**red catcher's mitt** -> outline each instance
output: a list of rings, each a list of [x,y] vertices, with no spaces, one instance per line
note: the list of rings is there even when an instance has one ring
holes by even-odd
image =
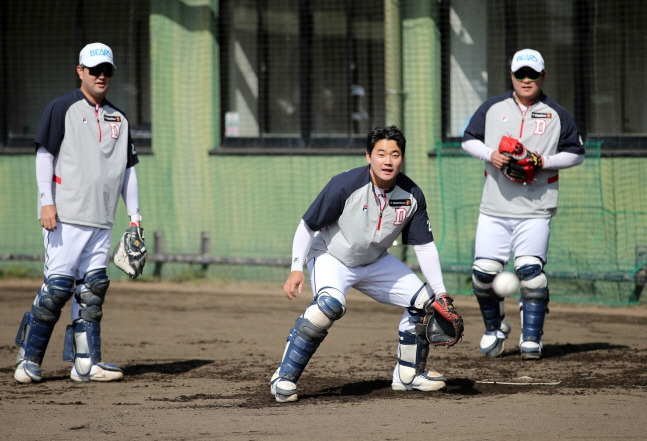
[[[431,310],[425,317],[423,321],[426,325],[426,337],[430,344],[436,346],[452,346],[462,339],[464,328],[463,319],[453,304],[453,298],[448,295],[442,295],[433,301]]]
[[[502,138],[498,149],[500,153],[511,158],[510,162],[501,170],[504,176],[511,181],[526,184],[534,183],[536,171],[542,168],[543,164],[543,159],[540,154],[528,151],[518,139],[505,136]]]

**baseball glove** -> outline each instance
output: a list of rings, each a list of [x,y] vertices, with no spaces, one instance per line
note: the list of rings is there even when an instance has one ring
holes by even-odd
[[[463,319],[453,304],[453,298],[448,295],[442,295],[434,300],[428,313],[422,320],[426,327],[426,337],[430,344],[436,346],[452,346],[462,339],[464,328]]]
[[[536,171],[543,167],[543,158],[538,153],[529,151],[515,138],[503,136],[498,149],[500,153],[512,159],[501,171],[506,178],[514,182],[526,184],[534,183]]]
[[[113,252],[113,261],[116,266],[134,279],[141,275],[147,259],[147,250],[144,241],[145,238],[143,229],[133,225],[126,231],[120,239]]]

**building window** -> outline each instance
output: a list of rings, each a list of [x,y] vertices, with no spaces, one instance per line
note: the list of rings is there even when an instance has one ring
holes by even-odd
[[[350,2],[343,0],[226,0],[221,3],[221,71],[223,146],[274,147],[344,147],[362,145],[369,128],[384,121],[383,28],[382,1],[364,0]]]
[[[17,149],[31,152],[41,115],[47,104],[54,98],[79,87],[80,83],[76,72],[79,52],[85,44],[98,41],[108,45],[114,50],[117,70],[107,98],[128,115],[132,133],[137,146],[150,146],[150,110],[149,25],[149,0],[116,0],[106,3],[75,0],[60,0],[52,3],[33,0],[8,0],[0,2],[0,104],[0,152]]]
[[[619,0],[612,2],[604,2],[585,0],[550,0],[534,3],[531,15],[520,3],[503,0],[466,0],[458,1],[442,0],[444,30],[444,82],[447,86],[443,102],[445,140],[460,138],[469,118],[484,99],[510,89],[509,68],[510,58],[516,50],[527,47],[539,50],[545,58],[548,76],[544,86],[544,92],[573,114],[582,133],[588,137],[606,140],[604,145],[612,145],[611,139],[623,138],[624,147],[646,146],[647,128],[647,92],[642,87],[636,87],[636,73],[644,71],[647,65],[644,49],[647,42],[643,28],[647,13],[640,0]]]

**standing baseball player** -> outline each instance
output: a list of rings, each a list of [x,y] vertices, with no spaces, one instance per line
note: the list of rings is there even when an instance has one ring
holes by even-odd
[[[420,188],[401,172],[406,142],[399,128],[391,127],[373,129],[367,136],[366,165],[334,176],[316,198],[299,223],[293,241],[291,272],[284,285],[285,297],[292,299],[301,292],[304,284],[303,266],[307,262],[314,299],[303,314],[297,318],[289,334],[282,359],[270,381],[271,393],[279,403],[297,401],[297,383],[308,362],[326,336],[333,323],[344,315],[346,308],[346,295],[351,287],[382,303],[405,308],[399,326],[398,360],[393,373],[392,389],[399,391],[414,390],[433,391],[445,388],[445,380],[440,373],[425,369],[430,344],[454,344],[462,335],[462,321],[445,290],[437,249],[433,239],[424,196]],[[387,252],[401,232],[404,244],[413,245],[423,274],[430,284],[423,283],[410,268]],[[452,333],[437,333],[434,324],[440,315],[454,324]]]
[[[138,198],[138,184],[134,166],[138,158],[131,140],[127,116],[105,99],[116,68],[112,50],[102,43],[91,43],[82,49],[76,71],[81,82],[80,88],[53,100],[44,111],[35,140],[36,148],[36,175],[39,193],[39,215],[45,246],[44,281],[29,311],[25,313],[16,339],[19,349],[14,377],[20,384],[42,381],[41,364],[53,330],[67,301],[72,299],[71,324],[66,329],[64,359],[72,362],[71,379],[75,381],[111,381],[123,378],[122,370],[114,364],[102,363],[100,329],[102,307],[109,284],[106,269],[109,259],[111,232],[120,195],[124,198],[131,223],[129,231],[118,248],[134,249],[138,255],[132,276],[136,277],[141,271],[145,258]]]
[[[515,271],[521,282],[520,304],[522,328],[519,344],[522,359],[540,359],[542,352],[542,338],[545,316],[548,312],[549,292],[547,279],[544,272],[550,231],[550,222],[557,209],[558,200],[559,170],[575,166],[584,161],[584,150],[581,138],[573,118],[566,110],[542,93],[542,87],[547,75],[541,53],[531,49],[523,49],[513,55],[510,74],[513,91],[488,99],[477,109],[464,133],[462,148],[472,156],[485,162],[485,177],[475,242],[475,259],[473,265],[473,290],[479,304],[486,330],[480,342],[480,351],[490,357],[496,357],[503,352],[504,342],[511,330],[504,314],[504,300],[492,290],[493,279],[504,267],[513,252]]]

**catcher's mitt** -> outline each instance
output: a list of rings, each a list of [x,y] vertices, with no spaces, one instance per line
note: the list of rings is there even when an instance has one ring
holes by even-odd
[[[501,170],[504,176],[511,181],[526,184],[534,183],[536,171],[543,167],[543,159],[538,153],[529,151],[515,138],[503,136],[498,149],[500,153],[511,158],[510,162]]]
[[[462,339],[464,328],[463,319],[453,304],[453,298],[448,295],[442,295],[434,300],[431,305],[431,311],[423,318],[423,323],[426,328],[425,333],[427,339],[431,345],[438,346],[452,346]]]
[[[113,252],[113,261],[116,266],[134,279],[141,275],[147,258],[147,252],[144,241],[144,229],[133,225],[128,229],[120,239]]]

